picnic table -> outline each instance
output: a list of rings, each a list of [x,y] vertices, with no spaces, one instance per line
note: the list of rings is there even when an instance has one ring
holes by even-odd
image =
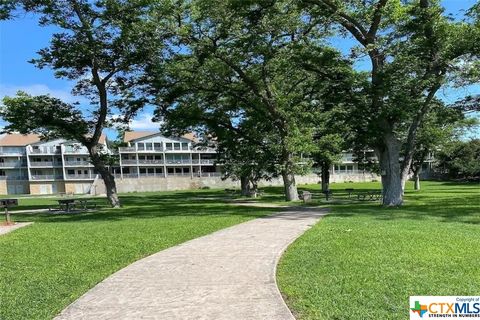
[[[67,212],[70,212],[71,210],[74,206],[76,199],[60,199],[58,200],[57,200],[59,204],[60,209],[62,210],[62,209]]]
[[[352,193],[354,192],[354,188],[347,188],[344,190],[348,193],[348,197],[351,198]]]
[[[62,210],[66,212],[70,212],[76,207],[83,210],[87,210],[90,203],[88,199],[76,199],[72,198],[70,199],[58,199],[59,206],[60,210]],[[93,207],[95,208],[97,204],[93,203]]]
[[[356,195],[358,201],[372,201],[381,200],[383,196],[381,190],[371,190],[355,192],[356,191],[352,188],[347,188],[344,190],[348,193],[348,197],[349,199],[353,198],[351,197]],[[327,201],[333,199],[333,191],[331,190],[326,190],[321,192],[325,195]]]
[[[369,191],[362,192],[357,194],[357,199],[361,201],[372,201],[381,200],[383,196],[383,195],[381,190],[367,190]]]

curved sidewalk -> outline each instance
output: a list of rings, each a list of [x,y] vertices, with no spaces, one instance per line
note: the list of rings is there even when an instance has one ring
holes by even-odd
[[[236,319],[270,319],[281,320],[294,318],[284,302],[276,286],[275,275],[276,264],[285,248],[300,235],[318,221],[327,211],[323,209],[313,208],[292,208],[277,214],[236,225],[159,252],[136,262],[117,272],[100,283],[64,310],[56,319],[116,319]]]

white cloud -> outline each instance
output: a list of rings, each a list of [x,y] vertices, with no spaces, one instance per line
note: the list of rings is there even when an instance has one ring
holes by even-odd
[[[43,95],[48,94],[65,102],[70,103],[83,100],[81,97],[76,97],[72,95],[69,89],[53,89],[43,84],[35,84],[23,86],[16,86],[6,85],[0,84],[0,98],[3,98],[5,96],[12,96],[16,95],[17,91],[23,91],[31,95]]]
[[[133,130],[157,130],[161,127],[161,123],[152,121],[153,115],[149,113],[142,113],[134,119],[130,121],[130,128]]]
[[[159,130],[160,126],[161,126],[161,122],[153,122],[152,120],[153,116],[154,115],[148,112],[145,112],[140,114],[135,117],[135,119],[131,120],[129,124],[129,129],[131,130],[150,131],[154,131]],[[117,114],[111,117],[111,119],[119,119],[121,116]]]

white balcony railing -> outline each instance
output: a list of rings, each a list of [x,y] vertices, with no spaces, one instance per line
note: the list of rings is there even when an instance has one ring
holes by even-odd
[[[168,152],[192,152],[192,150],[187,148],[186,149],[176,148],[172,148],[168,147],[163,151]]]
[[[92,180],[95,178],[95,175],[93,174],[67,174],[66,177],[68,179],[76,179],[81,180],[79,179],[85,180],[83,179]]]
[[[32,180],[59,180],[63,179],[63,176],[61,175],[33,175],[31,176]]]
[[[134,147],[119,147],[119,152],[135,152],[136,150],[136,148]]]
[[[92,164],[88,161],[65,161],[65,166],[92,166]]]
[[[0,176],[0,180],[28,180],[28,176],[12,176],[8,175],[10,176]]]
[[[163,148],[161,147],[156,147],[152,148],[142,148],[144,149],[139,148],[136,150],[140,153],[141,153],[148,152],[146,153],[153,152],[162,152],[163,150]]]
[[[137,164],[137,160],[125,159],[123,159],[121,160],[122,164]]]
[[[62,164],[61,162],[43,161],[31,161],[30,164],[31,167],[49,167],[58,166],[62,166]]]
[[[162,160],[139,160],[138,163],[141,164],[162,164],[165,162]]]
[[[17,162],[13,162],[9,161],[11,162],[0,162],[0,167],[8,167],[12,168],[25,167],[27,166],[27,163],[25,162],[21,162],[15,161]]]
[[[64,149],[64,153],[67,154],[88,154],[88,150],[87,149],[82,147],[83,148],[77,148],[67,147]]]
[[[167,164],[191,164],[191,160],[189,159],[166,159],[165,162]]]
[[[29,153],[32,154],[36,155],[39,154],[59,154],[61,153],[60,149],[55,148],[57,147],[53,147],[47,148],[49,147],[46,147],[42,148],[32,148]]]
[[[12,155],[25,155],[25,148],[19,147],[0,147],[0,152],[1,154]]]

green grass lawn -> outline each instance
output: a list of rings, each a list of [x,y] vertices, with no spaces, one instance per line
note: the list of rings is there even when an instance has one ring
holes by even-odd
[[[343,189],[353,187],[356,191],[380,189],[380,183],[332,184],[335,196],[333,201],[325,202],[317,185],[302,186],[298,189],[314,192],[314,200],[307,205],[332,207],[332,212],[289,247],[278,268],[278,282],[290,306],[300,319],[408,319],[408,296],[413,295],[478,295],[480,284],[480,198],[478,185],[426,182],[419,193],[408,189],[405,206],[400,209],[382,209],[377,202],[361,202],[348,200]],[[13,213],[14,221],[35,221],[33,225],[0,237],[0,319],[50,319],[70,303],[109,275],[136,260],[166,248],[244,221],[272,213],[276,209],[233,206],[224,202],[233,198],[222,190],[199,190],[177,192],[125,194],[121,196],[124,208],[116,210],[106,208],[106,198],[95,198],[101,209],[94,212],[67,214],[42,213],[30,214]],[[56,197],[20,197],[18,210],[24,209],[47,208],[56,204]],[[282,187],[264,188],[265,196],[251,201],[283,203]]]
[[[224,203],[226,197],[223,191],[198,191],[159,193],[128,194],[121,197],[125,207],[117,210],[103,209],[95,212],[68,214],[37,213],[33,215],[13,213],[14,221],[35,221],[33,225],[15,231],[0,237],[0,319],[13,320],[51,319],[66,306],[110,274],[143,257],[177,244],[250,219],[271,213],[274,209],[234,206]],[[20,198],[20,209],[44,207],[55,204],[55,198]],[[101,203],[105,203],[106,199],[95,199]]]
[[[414,192],[408,184],[405,205],[398,209],[386,209],[379,207],[377,203],[345,201],[331,201],[332,212],[290,246],[278,266],[277,277],[280,288],[293,312],[301,319],[408,319],[410,295],[480,295],[480,190],[478,184],[463,184],[432,182],[424,182],[422,191]],[[357,189],[378,189],[380,184],[368,183],[364,184],[332,184],[332,189],[342,190],[349,187]],[[318,185],[305,188],[318,193]]]
[[[43,209],[54,208],[58,208],[58,200],[61,199],[78,198],[85,199],[89,199],[89,202],[96,202],[98,206],[103,207],[108,207],[108,202],[106,198],[98,197],[92,197],[84,195],[64,196],[37,196],[13,195],[9,196],[3,195],[0,199],[9,198],[13,198],[18,199],[18,206],[12,207],[8,209],[11,211],[30,210]]]

